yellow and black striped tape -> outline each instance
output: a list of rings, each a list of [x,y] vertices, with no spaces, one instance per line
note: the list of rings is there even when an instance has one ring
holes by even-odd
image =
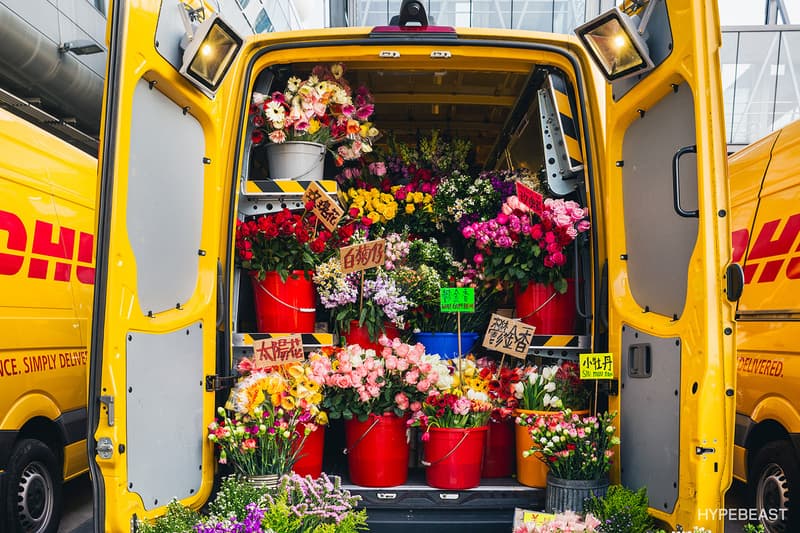
[[[329,346],[333,345],[333,334],[329,333],[302,333],[301,338],[304,349],[315,349],[324,346]],[[255,341],[264,339],[286,337],[291,333],[250,333],[242,335],[242,340],[245,346],[252,346]]]
[[[552,90],[552,95],[556,109],[559,114],[559,120],[561,125],[561,129],[565,142],[565,147],[570,164],[571,170],[575,171],[583,165],[584,161],[581,149],[581,145],[579,137],[580,131],[577,120],[576,106],[574,104],[574,99],[569,96],[567,84],[561,76],[551,74],[549,77]]]
[[[312,182],[309,180],[249,180],[245,182],[245,193],[253,195],[264,194],[303,194]],[[337,191],[337,185],[335,180],[321,180],[316,182],[322,189],[335,196]]]
[[[589,338],[585,336],[571,335],[534,335],[531,345],[532,349],[551,348],[565,348],[584,349],[588,348],[588,342],[584,342]]]

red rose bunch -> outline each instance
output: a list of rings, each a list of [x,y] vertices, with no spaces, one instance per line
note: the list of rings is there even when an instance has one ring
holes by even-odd
[[[347,221],[333,232],[326,229],[311,211],[313,205],[310,201],[302,214],[293,213],[287,209],[274,213],[260,216],[244,221],[237,221],[235,244],[238,258],[244,268],[256,272],[262,280],[266,271],[277,271],[284,281],[292,270],[312,271],[322,262],[328,259],[340,247],[349,244],[354,231],[352,221]]]

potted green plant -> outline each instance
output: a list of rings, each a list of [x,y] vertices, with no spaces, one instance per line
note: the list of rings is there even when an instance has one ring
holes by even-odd
[[[602,496],[606,494],[609,484],[607,475],[610,468],[614,452],[612,448],[620,442],[615,435],[615,427],[611,424],[616,416],[616,412],[605,412],[597,416],[580,416],[567,410],[562,414],[538,418],[529,429],[531,437],[538,446],[525,451],[529,455],[534,455],[549,466],[547,480],[545,509],[548,513],[569,510],[583,513],[583,501],[590,496]]]

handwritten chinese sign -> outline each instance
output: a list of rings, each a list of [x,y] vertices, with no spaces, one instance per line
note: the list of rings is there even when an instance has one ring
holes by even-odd
[[[519,358],[525,359],[528,353],[530,347],[533,342],[535,327],[523,323],[497,314],[492,314],[490,320],[483,342],[484,347]]]
[[[310,201],[314,203],[314,207],[312,211],[329,231],[333,231],[336,227],[343,214],[343,210],[331,196],[315,182],[312,181],[307,188],[302,197],[304,204]]]
[[[303,350],[302,339],[300,334],[294,334],[286,336],[256,340],[253,345],[253,356],[252,360],[254,368],[259,369],[282,365],[294,362],[303,361],[305,357]]]
[[[613,359],[611,353],[593,353],[589,354],[580,354],[579,360],[580,370],[580,379],[613,379],[614,375],[613,368]]]
[[[355,272],[382,265],[385,261],[385,254],[386,242],[384,238],[364,243],[348,246],[340,249],[340,259],[343,273]]]
[[[539,193],[520,182],[516,182],[516,190],[517,196],[521,202],[528,206],[530,209],[536,213],[541,213],[543,210],[543,196]]]
[[[440,288],[440,312],[474,312],[474,305],[475,299],[474,292],[474,288],[470,287],[463,288]]]

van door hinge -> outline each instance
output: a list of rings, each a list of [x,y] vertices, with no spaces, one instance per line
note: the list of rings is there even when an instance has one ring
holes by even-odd
[[[108,426],[114,426],[114,397],[109,395],[101,395],[98,401],[106,406],[107,412]]]
[[[234,385],[237,378],[236,376],[207,375],[205,378],[205,386],[206,392],[220,391],[230,389]]]

